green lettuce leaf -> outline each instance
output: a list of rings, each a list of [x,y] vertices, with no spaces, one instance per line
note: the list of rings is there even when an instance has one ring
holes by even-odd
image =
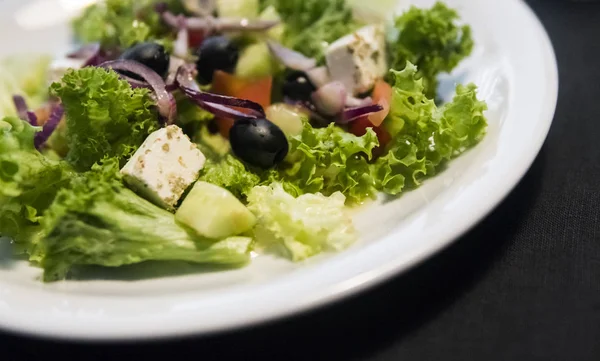
[[[249,249],[252,239],[244,237],[233,237],[218,241],[197,238],[176,223],[174,215],[141,198],[123,186],[118,173],[118,160],[111,159],[95,165],[92,170],[74,177],[69,187],[60,191],[42,219],[44,236],[36,247],[33,257],[39,260],[44,270],[44,281],[53,281],[63,279],[72,267],[78,265],[96,265],[114,267],[148,261],[176,260],[189,262],[233,266],[240,266],[249,262]]]
[[[58,190],[65,186],[72,172],[69,166],[64,162],[50,160],[37,151],[34,146],[34,136],[40,129],[14,117],[8,117],[0,120],[0,235],[9,237],[19,244],[26,248],[36,243],[40,233],[39,218],[52,202]]]
[[[426,97],[423,81],[414,65],[409,62],[405,69],[399,72],[392,70],[392,74],[395,80],[392,97],[391,110],[383,125],[393,137],[393,141],[388,147],[388,153],[377,160],[374,166],[374,174],[378,188],[389,194],[398,194],[406,187],[417,187],[424,178],[435,175],[445,163],[481,141],[486,133],[487,122],[483,113],[487,108],[485,102],[477,100],[476,87],[473,83],[466,86],[457,85],[455,99],[439,108],[435,105],[434,101]]]
[[[76,36],[84,43],[95,42],[100,42],[104,49],[118,47],[126,48],[138,43],[150,40],[159,40],[165,43],[170,43],[173,39],[172,31],[162,23],[160,17],[154,10],[154,5],[159,2],[166,2],[172,10],[178,13],[183,11],[181,1],[175,0],[166,1],[144,0],[105,0],[88,7],[80,16],[73,21],[73,28]]]
[[[320,192],[326,195],[330,195],[336,192],[344,193],[349,202],[357,203],[372,197],[376,194],[375,181],[371,173],[371,168],[369,161],[372,157],[372,152],[379,144],[376,134],[370,128],[363,137],[358,137],[345,131],[334,123],[325,128],[314,128],[307,122],[301,135],[290,138],[290,151],[286,161],[290,164],[281,168],[277,173],[271,172],[267,178],[271,181],[284,181],[286,190],[294,195]]]
[[[257,216],[258,222],[254,232],[258,246],[267,250],[275,249],[277,251],[283,250],[292,260],[299,261],[315,255],[325,251],[338,251],[350,245],[358,238],[351,219],[345,209],[345,197],[337,191],[328,197],[318,194],[306,194],[295,198],[284,190],[283,186],[278,183],[274,183],[269,186],[260,186],[253,188],[248,197],[249,204],[248,208]]]
[[[118,157],[122,160],[126,160],[139,147],[149,134],[159,128],[158,118],[154,101],[150,98],[149,91],[145,89],[133,89],[113,71],[100,68],[89,67],[78,70],[70,70],[65,74],[60,83],[54,83],[51,87],[51,94],[60,97],[65,109],[67,130],[68,150],[67,160],[78,170],[82,171],[89,170],[93,164],[106,157]]]
[[[471,53],[474,45],[471,29],[468,25],[458,26],[459,14],[454,10],[449,8],[444,4],[439,2],[429,9],[421,9],[413,6],[406,12],[395,19],[395,27],[399,33],[397,39],[389,45],[392,60],[391,69],[403,69],[408,61],[418,66],[420,78],[422,76],[426,95],[430,98],[435,98],[438,83],[437,76],[441,73],[452,71],[461,61]]]
[[[221,159],[208,160],[203,169],[200,180],[217,185],[228,190],[238,198],[244,200],[252,188],[261,183],[261,177],[257,174],[251,171],[247,170],[245,165],[232,155],[229,154]]]
[[[324,60],[324,52],[329,44],[343,36],[351,33],[361,26],[354,18],[351,9],[344,0],[261,0],[262,9],[273,6],[281,17],[285,26],[283,41],[285,45],[298,51],[309,57],[315,57],[321,64]]]

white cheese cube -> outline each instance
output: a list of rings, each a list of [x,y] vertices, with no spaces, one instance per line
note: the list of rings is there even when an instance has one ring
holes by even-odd
[[[186,189],[198,179],[200,171],[203,167],[206,159],[200,150],[190,140],[179,127],[172,125],[154,132],[147,138],[121,171],[126,182],[141,195],[152,202],[169,210],[173,210]]]
[[[354,33],[346,36],[337,40],[329,46],[326,52],[326,61],[332,80],[336,80],[342,82],[346,87],[348,91],[357,94],[363,93],[369,91],[374,85],[377,79],[383,78],[388,70],[386,60],[385,33],[385,29],[383,25],[369,25],[358,30]]]
[[[83,67],[85,63],[85,59],[74,59],[65,57],[54,59],[50,65],[49,70],[49,82],[56,82],[60,81],[68,69],[73,69],[77,70]]]

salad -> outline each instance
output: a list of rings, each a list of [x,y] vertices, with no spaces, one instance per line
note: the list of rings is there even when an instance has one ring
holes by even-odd
[[[441,105],[436,96],[438,75],[452,71],[474,48],[470,26],[461,24],[457,12],[440,2],[429,8],[413,7],[391,20],[372,15],[356,1],[338,0],[105,0],[87,8],[72,24],[78,43],[74,51],[59,58],[18,56],[0,61],[0,234],[12,240],[16,250],[42,269],[44,282],[67,279],[77,267],[88,265],[116,267],[142,262],[172,260],[239,268],[251,262],[251,253],[269,253],[298,262],[323,252],[343,250],[358,238],[348,210],[380,196],[397,197],[442,171],[448,162],[480,142],[486,133],[485,103],[477,98],[475,84],[458,85],[453,100]]]

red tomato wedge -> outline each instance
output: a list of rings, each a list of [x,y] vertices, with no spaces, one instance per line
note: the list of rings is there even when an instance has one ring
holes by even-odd
[[[375,113],[369,115],[368,118],[371,123],[376,126],[380,126],[383,122],[386,116],[389,114],[392,95],[392,87],[386,82],[382,80],[378,80],[375,86],[372,94],[373,102],[380,105],[384,108],[382,111]]]
[[[189,31],[188,34],[188,44],[190,48],[196,48],[204,41],[205,35],[204,31]]]
[[[388,143],[392,140],[391,135],[382,127],[374,126],[369,119],[369,116],[364,116],[352,121],[349,125],[349,132],[357,136],[362,136],[367,133],[367,128],[372,128],[379,140],[380,146],[374,149],[373,152],[375,156],[380,156]]]
[[[271,104],[272,77],[255,78],[251,79],[243,78],[218,70],[214,74],[212,86],[212,92],[223,95],[231,96],[256,102],[266,108]],[[229,137],[229,131],[232,126],[234,121],[231,119],[223,119],[216,119],[221,135],[227,138]],[[246,113],[247,109],[235,108]]]

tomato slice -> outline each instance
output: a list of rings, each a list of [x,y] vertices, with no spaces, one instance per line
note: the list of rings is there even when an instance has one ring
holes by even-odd
[[[266,108],[271,104],[271,93],[273,80],[272,77],[252,78],[243,78],[218,70],[214,74],[212,86],[212,92],[218,94],[236,97],[242,99],[250,100],[255,102]],[[234,121],[231,119],[223,119],[216,119],[221,135],[227,138],[229,137],[229,131],[232,126]],[[249,112],[245,109],[235,108],[243,112]]]
[[[232,96],[253,101],[261,105],[265,108],[271,104],[272,77],[252,78],[243,78],[218,70],[214,74],[212,86],[212,91],[218,94]]]
[[[369,115],[368,118],[372,124],[376,126],[380,126],[383,122],[386,116],[389,114],[392,95],[392,87],[388,83],[383,80],[378,80],[375,86],[373,91],[372,96],[374,103],[381,105],[384,109],[382,111],[375,113]]]
[[[379,140],[380,146],[373,150],[373,154],[376,156],[382,155],[384,150],[387,145],[392,140],[391,136],[383,127],[375,126],[370,121],[368,116],[363,116],[351,122],[349,126],[349,132],[357,136],[362,136],[367,133],[367,128],[372,128]]]
[[[190,48],[195,48],[199,47],[202,42],[204,41],[205,35],[204,31],[189,31],[188,34],[188,44]]]

